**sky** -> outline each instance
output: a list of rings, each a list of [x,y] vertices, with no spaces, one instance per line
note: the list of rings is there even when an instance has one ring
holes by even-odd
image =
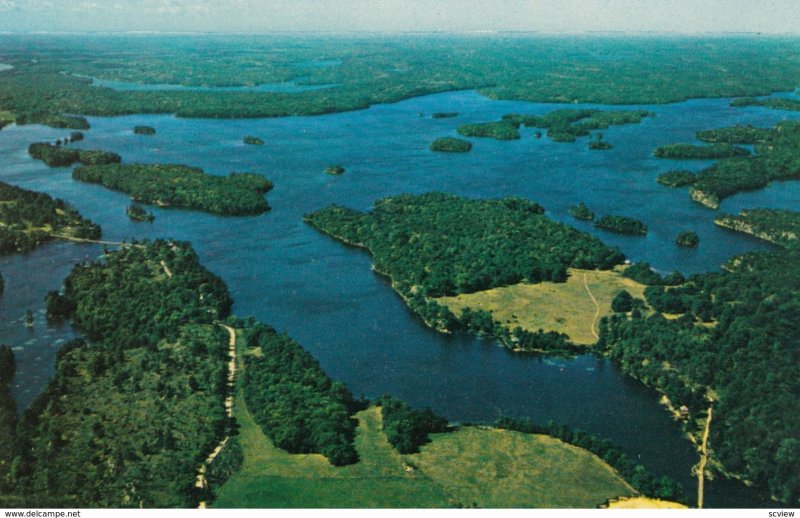
[[[754,32],[780,34],[800,32],[800,1],[794,0],[277,0],[0,0],[0,31],[21,32],[147,31],[164,32],[240,32],[251,33],[307,31],[320,32],[361,32],[438,31],[461,32],[486,31],[529,31],[553,33],[604,31],[677,33],[732,32]]]

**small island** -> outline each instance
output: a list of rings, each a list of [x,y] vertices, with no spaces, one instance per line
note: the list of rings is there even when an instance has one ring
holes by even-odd
[[[437,112],[432,114],[432,118],[436,119],[447,118],[453,118],[458,116],[460,112]]]
[[[441,152],[458,153],[469,152],[472,148],[472,144],[469,142],[461,139],[450,137],[442,137],[435,140],[430,144],[429,149],[432,151]]]
[[[205,174],[202,169],[172,164],[109,164],[77,167],[72,174],[74,179],[90,183],[96,183],[112,189],[130,194],[135,201],[169,207],[196,209],[223,215],[255,215],[267,212],[270,208],[263,195],[273,187],[271,183],[260,175],[245,173],[232,173],[226,177]]]
[[[135,126],[133,130],[134,134],[140,135],[151,136],[156,134],[155,128],[149,126],[145,126],[139,125],[140,126]]]
[[[547,130],[547,135],[553,142],[575,142],[577,138],[589,135],[593,130],[604,129],[614,125],[633,124],[639,123],[646,117],[652,117],[654,114],[646,110],[623,110],[609,111],[594,109],[560,109],[541,115],[508,114],[503,115],[502,119],[518,126],[533,127]],[[603,144],[596,144],[592,149],[611,149]],[[537,131],[533,136],[538,139],[542,136],[541,131]]]
[[[339,165],[329,165],[322,171],[325,173],[331,175],[337,176],[342,174],[347,171],[346,170],[343,166]]]
[[[591,140],[588,145],[588,149],[593,150],[608,150],[613,148],[612,144],[606,141],[602,140]]]
[[[647,226],[640,221],[630,217],[614,215],[605,215],[594,222],[595,227],[611,232],[624,235],[646,235],[648,231]]]
[[[264,143],[263,139],[260,138],[255,136],[254,136],[249,135],[244,137],[243,141],[245,144],[252,145],[263,145]]]
[[[676,239],[676,244],[681,247],[692,248],[696,248],[699,244],[699,236],[695,232],[691,231],[684,231],[679,233]]]
[[[657,182],[668,187],[672,187],[674,188],[688,186],[694,184],[697,179],[697,175],[691,171],[685,170],[673,170],[660,174],[657,178]]]
[[[749,150],[727,143],[717,143],[713,144],[700,146],[691,144],[672,144],[657,147],[654,151],[654,156],[659,158],[682,159],[716,159],[747,156],[751,154]]]
[[[457,130],[460,135],[468,137],[484,137],[493,138],[499,140],[515,140],[520,138],[520,134],[518,128],[520,124],[504,120],[503,121],[487,122],[482,123],[466,124],[459,126]]]
[[[569,212],[572,217],[578,220],[585,221],[593,221],[595,217],[595,213],[588,208],[583,202],[579,202],[578,204],[570,207]]]
[[[150,222],[154,221],[155,217],[152,212],[147,212],[144,208],[137,204],[132,204],[127,207],[126,212],[127,216],[133,221],[138,222]]]
[[[789,249],[800,249],[800,212],[787,210],[771,209],[752,209],[742,211],[737,215],[723,215],[715,219],[714,223],[721,227],[751,235]]]

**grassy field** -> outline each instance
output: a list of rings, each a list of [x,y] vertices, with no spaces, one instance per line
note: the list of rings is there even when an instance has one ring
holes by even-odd
[[[682,504],[674,502],[644,497],[634,497],[630,498],[623,498],[609,503],[607,507],[610,509],[686,509],[687,507]]]
[[[596,342],[597,320],[603,316],[612,314],[611,301],[618,292],[625,288],[633,297],[642,298],[645,286],[624,277],[617,271],[606,271],[569,269],[570,276],[565,283],[518,284],[454,297],[443,297],[435,300],[447,307],[458,316],[465,307],[490,311],[495,319],[510,329],[517,327],[532,331],[540,329],[566,333],[574,343],[590,345]],[[599,311],[587,290],[587,286],[599,306]]]
[[[239,439],[244,450],[244,462],[240,471],[218,490],[214,508],[439,508],[477,505],[481,507],[595,507],[610,499],[635,493],[632,489],[598,458],[587,452],[547,437],[490,429],[466,427],[450,434],[439,434],[418,454],[402,456],[389,444],[383,431],[380,408],[372,407],[357,414],[359,423],[356,440],[360,461],[355,465],[335,468],[320,454],[289,454],[275,447],[252,419],[241,397],[236,397],[235,414],[240,427]]]

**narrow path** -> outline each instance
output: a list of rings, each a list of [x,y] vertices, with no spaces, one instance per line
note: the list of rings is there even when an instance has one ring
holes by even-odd
[[[584,285],[587,292],[589,296],[594,304],[596,308],[594,318],[591,324],[591,331],[594,337],[599,340],[599,335],[595,329],[597,321],[600,315],[600,306],[596,299],[592,293],[589,287],[586,273],[583,274]]]
[[[704,491],[704,487],[705,469],[708,458],[708,439],[710,431],[710,426],[712,418],[712,408],[714,407],[709,406],[706,422],[701,445],[701,455],[697,470],[698,482],[698,488],[697,505],[698,509],[703,509]]]
[[[229,357],[227,381],[227,394],[224,403],[226,414],[228,418],[233,418],[233,409],[235,385],[236,363],[236,332],[232,327],[222,324],[218,324],[229,332]],[[198,470],[195,487],[202,489],[208,488],[208,482],[206,478],[207,469],[217,457],[229,440],[230,436],[226,435],[208,456]],[[206,508],[206,501],[200,501],[198,507],[200,509]],[[165,264],[164,269],[168,272]],[[167,273],[170,277],[172,273]]]
[[[59,234],[51,233],[50,236],[59,239],[76,242],[82,243],[103,244],[103,245],[120,246],[124,247],[127,246],[135,246],[140,248],[144,248],[144,246],[135,244],[120,242],[109,241],[101,240],[94,240],[63,235]]]
[[[169,268],[164,260],[161,260],[160,263],[163,268],[166,275],[170,278],[174,277],[173,276],[173,274]]]

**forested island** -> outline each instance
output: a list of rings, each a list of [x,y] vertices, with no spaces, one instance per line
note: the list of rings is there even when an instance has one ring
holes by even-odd
[[[520,282],[563,281],[567,279],[567,268],[609,269],[625,260],[619,250],[607,246],[592,236],[548,219],[540,205],[517,197],[498,200],[472,200],[446,194],[430,193],[418,196],[404,195],[378,200],[369,214],[335,206],[307,215],[305,219],[312,226],[349,244],[367,248],[373,256],[375,270],[390,277],[394,288],[414,311],[435,329],[449,330],[461,327],[496,335],[511,348],[577,351],[566,336],[556,333],[511,331],[493,321],[491,314],[484,311],[466,311],[456,316],[432,298],[457,295]]]
[[[86,165],[99,165],[117,163],[121,162],[121,157],[116,153],[97,150],[83,150],[67,148],[60,144],[56,145],[48,143],[34,143],[29,146],[28,151],[31,157],[42,161],[50,167],[65,167],[76,163],[80,163]]]
[[[500,140],[515,140],[520,138],[520,134],[518,128],[519,125],[506,121],[497,121],[493,122],[486,122],[460,125],[457,130],[460,135],[468,137],[488,137]]]
[[[100,226],[82,217],[78,211],[60,199],[54,199],[46,194],[27,190],[0,182],[0,255],[15,253],[26,253],[43,243],[56,238],[98,239],[101,233]]]
[[[503,115],[503,120],[514,125],[547,129],[547,135],[555,142],[574,142],[576,138],[589,135],[593,130],[604,129],[614,125],[633,124],[640,123],[643,118],[654,116],[651,112],[644,110],[613,111],[596,109],[559,109],[541,116],[537,115],[511,114]],[[611,144],[603,143],[590,144],[590,149],[610,149]],[[599,138],[596,142],[602,142]]]
[[[800,234],[800,212],[775,209],[751,209],[742,211],[737,215],[722,215],[713,220],[716,225],[736,231],[743,232],[790,249],[800,249],[800,243],[797,238]]]
[[[696,182],[697,178],[696,174],[690,171],[684,170],[672,170],[661,174],[657,178],[657,182],[663,185],[674,188],[692,185]]]
[[[151,136],[156,134],[156,131],[154,127],[140,125],[134,127],[134,134],[140,135]]]
[[[141,222],[146,221],[152,222],[155,218],[152,212],[147,212],[144,208],[139,205],[134,203],[128,206],[125,212],[132,221],[137,221]]]
[[[602,140],[591,140],[588,145],[588,149],[593,150],[608,150],[613,148],[612,144],[606,141]]]
[[[799,258],[795,252],[768,253],[760,252],[736,257],[724,265],[725,272],[694,275],[675,288],[653,287],[646,290],[647,302],[658,311],[650,317],[618,315],[602,320],[600,345],[630,375],[666,394],[674,407],[685,405],[693,419],[704,416],[709,405],[714,407],[714,421],[710,428],[713,456],[720,464],[713,469],[749,480],[783,504],[796,506],[800,500],[800,442],[795,435],[800,423],[800,414],[795,411],[800,393],[800,384],[777,380],[792,380],[800,345],[795,324],[800,316],[800,273],[796,267]],[[680,318],[667,320],[660,312],[683,314]]]
[[[594,222],[595,227],[611,232],[624,235],[646,235],[648,230],[646,225],[640,221],[629,217],[617,215],[604,215]]]
[[[660,158],[683,159],[716,159],[746,156],[750,155],[750,151],[746,149],[727,143],[716,143],[714,144],[699,146],[691,144],[672,144],[657,147],[654,151],[654,156]]]
[[[461,139],[450,137],[441,137],[432,142],[429,147],[431,151],[442,152],[452,152],[461,153],[470,151],[473,145],[469,142]]]
[[[330,165],[325,168],[323,172],[332,175],[337,176],[342,174],[347,171],[346,170],[343,166],[336,164],[332,165]]]
[[[715,210],[723,199],[739,192],[760,189],[775,180],[800,179],[800,166],[797,161],[800,154],[800,121],[784,121],[771,128],[758,128],[739,126],[698,132],[697,137],[709,142],[718,142],[709,146],[732,146],[738,143],[755,143],[755,156],[738,156],[725,158],[700,171],[695,178],[685,177],[685,183],[691,180],[690,195],[693,200]],[[682,176],[675,175],[669,178],[665,177],[664,182],[675,180],[679,183],[684,183]],[[694,146],[695,149],[702,149],[708,146]]]
[[[586,206],[583,202],[579,202],[578,204],[570,207],[569,212],[571,216],[578,220],[585,221],[593,221],[595,217],[595,213]]]
[[[137,202],[148,203],[166,207],[184,208],[201,210],[223,215],[254,215],[263,213],[269,210],[269,206],[263,195],[272,188],[272,183],[259,175],[247,173],[232,173],[226,177],[205,174],[202,169],[173,164],[114,164],[110,165],[82,166],[75,169],[72,174],[76,180],[100,184],[111,189],[127,193]]]
[[[690,231],[684,231],[680,232],[676,238],[676,244],[679,246],[689,248],[696,248],[699,244],[699,237],[696,232]]]

